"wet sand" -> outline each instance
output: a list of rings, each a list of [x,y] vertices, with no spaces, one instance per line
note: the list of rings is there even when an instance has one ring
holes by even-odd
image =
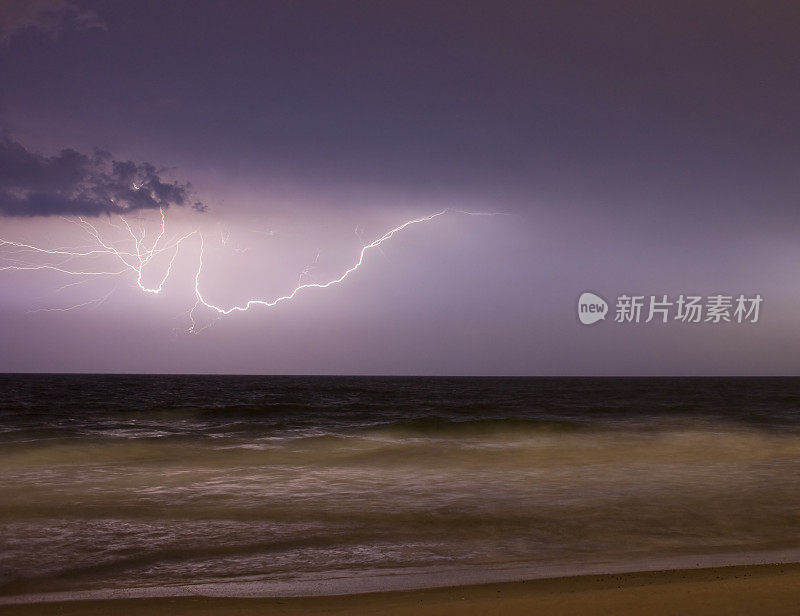
[[[166,614],[173,616],[275,614],[297,615],[318,614],[454,615],[505,614],[573,615],[677,614],[730,615],[770,614],[774,616],[800,614],[800,564],[773,564],[570,577],[416,590],[319,597],[254,598],[185,597],[46,602],[0,606],[3,616],[98,615],[120,613],[132,616]]]

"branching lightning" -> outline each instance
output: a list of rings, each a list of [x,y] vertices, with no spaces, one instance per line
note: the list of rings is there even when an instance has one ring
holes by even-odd
[[[197,238],[197,265],[194,276],[194,304],[187,313],[191,324],[188,331],[195,333],[205,328],[197,326],[196,311],[201,307],[208,309],[218,317],[246,311],[255,306],[272,307],[295,298],[298,293],[307,289],[323,289],[342,283],[362,266],[368,253],[412,225],[429,222],[448,213],[457,213],[469,215],[494,215],[490,213],[468,212],[459,210],[445,209],[430,215],[409,220],[393,228],[361,248],[355,263],[336,277],[326,282],[300,283],[320,257],[318,252],[312,265],[307,266],[301,273],[297,286],[288,292],[272,299],[255,298],[238,305],[221,306],[207,300],[201,289],[201,279],[203,274],[205,239],[199,228],[168,240],[166,216],[162,208],[157,233],[152,241],[147,239],[147,227],[141,220],[138,228],[123,216],[118,216],[118,224],[109,217],[105,223],[126,238],[124,247],[118,246],[123,242],[109,240],[96,225],[81,217],[65,220],[78,226],[94,244],[90,247],[70,248],[45,248],[30,243],[18,242],[0,238],[0,271],[9,270],[26,271],[49,270],[67,275],[81,277],[80,281],[64,285],[62,289],[82,282],[91,277],[118,277],[131,273],[137,287],[144,293],[153,294],[161,293],[172,273],[174,264],[185,243],[191,238]],[[154,269],[153,258],[167,252],[168,258],[154,287],[144,283],[145,270]],[[103,304],[114,290],[101,297],[64,308],[44,308],[38,310],[55,311],[66,311]],[[114,268],[96,268],[87,263],[85,267],[76,267],[78,263],[90,261],[98,258],[110,259]],[[221,236],[224,245],[228,240],[229,233]]]
[[[143,291],[149,293],[160,293],[171,271],[172,265],[178,253],[181,243],[199,231],[193,231],[164,246],[160,245],[166,232],[166,218],[162,209],[161,218],[160,233],[148,248],[145,243],[145,229],[137,237],[125,217],[119,217],[132,238],[134,252],[118,249],[104,239],[97,227],[80,216],[76,220],[64,219],[77,225],[96,242],[99,247],[88,250],[82,250],[65,248],[49,249],[25,243],[12,241],[0,238],[0,247],[12,247],[17,250],[7,250],[2,254],[41,255],[59,256],[64,258],[56,263],[35,263],[5,256],[6,265],[0,266],[0,270],[20,270],[24,271],[43,270],[50,270],[65,274],[77,276],[119,276],[132,270],[136,275],[136,284]],[[145,268],[155,256],[169,250],[173,251],[172,257],[158,285],[154,287],[148,287],[142,281]],[[107,270],[78,269],[68,268],[67,264],[78,258],[100,256],[112,256],[119,265],[117,269]],[[109,221],[110,227],[115,225]]]

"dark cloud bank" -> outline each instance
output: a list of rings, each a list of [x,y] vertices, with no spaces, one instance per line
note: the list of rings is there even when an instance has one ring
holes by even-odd
[[[7,135],[0,136],[0,215],[26,217],[60,215],[81,215],[88,216],[181,206],[189,204],[196,210],[205,211],[205,206],[199,201],[192,202],[190,184],[165,181],[161,176],[164,171],[150,163],[114,160],[108,152],[97,150],[90,156],[71,149],[64,149],[58,154],[50,157],[30,151]]]

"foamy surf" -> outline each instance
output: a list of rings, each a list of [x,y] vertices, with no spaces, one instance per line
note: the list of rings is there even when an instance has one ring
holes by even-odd
[[[0,404],[3,430],[0,439],[0,594],[7,596],[97,597],[105,593],[256,593],[237,596],[349,592],[430,585],[518,579],[566,574],[732,564],[797,560],[800,462],[799,381],[792,379],[764,379],[754,388],[751,379],[412,379],[201,377],[75,377],[4,377],[9,395]]]

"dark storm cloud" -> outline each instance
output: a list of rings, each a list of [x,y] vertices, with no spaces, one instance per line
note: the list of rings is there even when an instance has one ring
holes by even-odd
[[[78,215],[95,216],[107,213],[122,213],[138,210],[166,208],[173,205],[182,206],[191,202],[191,185],[162,180],[162,170],[147,162],[141,163],[113,160],[108,152],[96,151],[90,156],[71,149],[63,149],[59,154],[48,157],[28,150],[5,134],[0,140],[0,213],[4,216],[22,216]],[[196,200],[192,207],[200,211],[205,210],[205,206]]]
[[[37,29],[53,36],[67,26],[79,29],[101,28],[106,29],[105,25],[95,12],[80,7],[73,3],[66,0],[4,0],[0,5],[0,42],[6,41],[17,32],[27,28]]]

